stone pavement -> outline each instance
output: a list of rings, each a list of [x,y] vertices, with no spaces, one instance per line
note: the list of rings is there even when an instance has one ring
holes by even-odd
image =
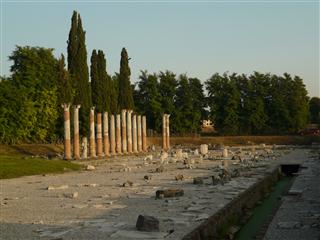
[[[283,201],[267,230],[264,240],[320,240],[320,155],[319,150],[311,150],[303,154],[305,155],[298,155],[302,161],[302,168],[290,189],[287,195],[283,197]]]
[[[222,149],[210,149],[208,154],[200,155],[198,150],[186,149],[175,149],[166,158],[158,152],[151,152],[147,158],[140,155],[116,157],[106,160],[100,160],[87,162],[96,166],[88,171],[73,172],[64,174],[39,176],[32,176],[0,181],[0,239],[6,240],[15,239],[44,239],[48,240],[89,239],[179,239],[227,204],[239,194],[247,189],[266,175],[269,169],[274,169],[282,158],[293,159],[296,154],[307,150],[293,150],[288,147],[266,146],[244,146],[229,148],[229,158],[222,157]],[[153,216],[160,220],[160,232],[143,232],[137,231],[135,226],[137,218],[140,214]],[[223,184],[217,184],[213,185],[212,176],[221,172],[226,166],[232,173],[235,169],[242,174],[232,178]],[[155,192],[165,188],[181,188],[185,191],[183,196],[163,199],[155,199]],[[194,178],[202,178],[204,184],[194,184]]]

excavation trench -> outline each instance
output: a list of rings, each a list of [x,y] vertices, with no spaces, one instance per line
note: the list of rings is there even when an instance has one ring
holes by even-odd
[[[259,181],[239,195],[224,207],[183,238],[184,240],[189,239],[195,240],[216,239],[235,239],[239,240],[258,239],[262,239],[270,221],[281,203],[281,197],[286,194],[293,182],[295,173],[299,172],[300,164],[282,164],[269,172]]]

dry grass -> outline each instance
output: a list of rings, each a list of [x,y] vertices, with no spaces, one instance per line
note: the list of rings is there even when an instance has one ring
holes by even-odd
[[[300,145],[309,145],[313,142],[320,142],[320,136],[219,136],[217,137],[171,137],[170,140],[172,145],[188,145],[211,144],[222,144],[232,146],[248,144],[259,144],[263,143],[267,144]],[[148,138],[148,143],[150,144],[161,145],[162,142],[161,137],[155,137],[153,138]]]

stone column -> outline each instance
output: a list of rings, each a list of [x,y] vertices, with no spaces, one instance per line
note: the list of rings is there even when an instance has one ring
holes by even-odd
[[[102,157],[103,156],[103,152],[102,137],[102,115],[101,113],[97,113],[97,153],[98,157]]]
[[[121,112],[121,121],[122,137],[122,151],[124,154],[127,153],[127,133],[126,118],[126,114],[127,110],[125,109],[124,108]]]
[[[141,115],[138,115],[137,120],[137,128],[138,144],[138,152],[141,152],[142,150],[142,135],[141,120]]]
[[[162,147],[165,152],[167,149],[167,142],[166,133],[167,135],[166,126],[166,115],[168,114],[163,114],[162,121]]]
[[[75,105],[74,108],[74,141],[73,147],[74,151],[74,159],[80,159],[80,154],[79,137],[79,113],[80,105]]]
[[[112,155],[115,155],[116,153],[116,148],[115,131],[115,119],[114,115],[111,115],[110,120],[110,150]]]
[[[132,120],[131,113],[132,115],[132,110],[127,110],[127,149],[128,153],[132,153],[132,123],[131,118]]]
[[[103,138],[104,152],[105,156],[110,156],[110,152],[109,135],[109,125],[108,116],[108,112],[104,112],[103,115]]]
[[[87,137],[83,137],[82,140],[82,159],[86,159],[88,156],[88,142]]]
[[[94,111],[95,107],[91,107],[90,112],[90,139],[89,143],[90,147],[89,145],[90,157],[92,158],[96,157],[96,153],[95,138],[95,134],[94,117]]]
[[[170,148],[170,128],[169,119],[170,115],[168,113],[166,116],[166,146],[169,151]]]
[[[143,151],[147,151],[147,129],[146,120],[146,116],[142,116],[142,149]]]
[[[120,114],[117,114],[116,117],[116,150],[118,154],[121,154],[122,153],[121,140],[121,119]]]
[[[137,132],[137,116],[134,114],[132,117],[132,136],[133,148],[133,152],[136,153],[138,152],[138,147]]]
[[[70,104],[62,104],[62,106],[64,110],[64,159],[69,160],[71,159],[71,143],[70,134],[71,136],[70,129],[70,111],[69,113]]]

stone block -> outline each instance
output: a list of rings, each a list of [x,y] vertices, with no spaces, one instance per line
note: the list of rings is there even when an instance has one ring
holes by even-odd
[[[141,231],[154,232],[159,232],[159,220],[152,216],[143,215],[139,215],[137,220],[136,225],[137,230]]]
[[[165,198],[176,197],[180,197],[184,195],[184,190],[179,188],[175,189],[176,188],[170,188],[172,189],[158,190],[156,192],[156,199]]]

